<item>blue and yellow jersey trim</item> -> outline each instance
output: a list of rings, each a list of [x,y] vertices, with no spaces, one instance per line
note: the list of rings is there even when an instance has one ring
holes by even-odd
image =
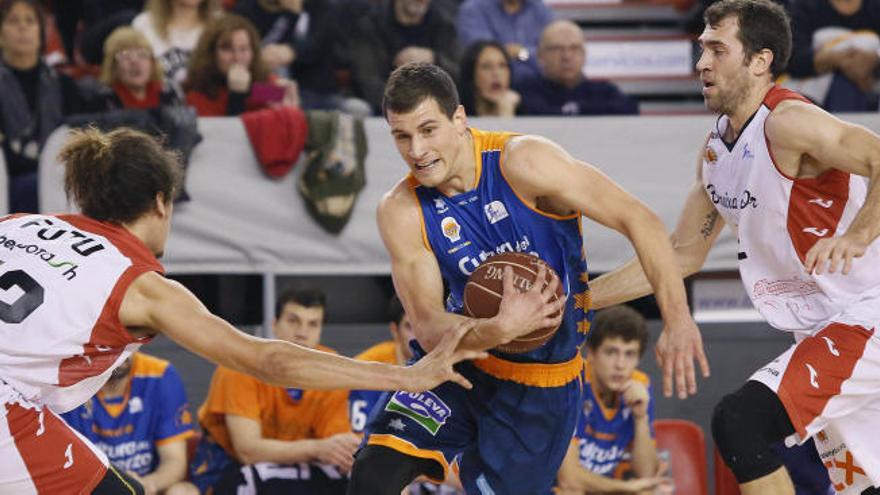
[[[131,384],[133,379],[138,378],[162,378],[170,362],[151,356],[137,352],[131,355],[132,364],[129,374],[130,379],[125,391],[123,397],[119,402],[109,403],[105,399],[104,394],[100,391],[96,394],[96,398],[101,404],[110,416],[117,418],[123,413],[128,405],[131,391]]]
[[[482,371],[498,379],[513,381],[522,385],[547,388],[564,386],[580,376],[584,368],[584,360],[578,355],[566,362],[549,364],[531,362],[523,363],[504,360],[490,354],[487,358],[474,360],[473,364]]]

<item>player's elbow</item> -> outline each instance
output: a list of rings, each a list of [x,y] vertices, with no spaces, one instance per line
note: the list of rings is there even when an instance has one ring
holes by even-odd
[[[677,234],[674,233],[669,237],[675,252],[676,258],[679,264],[682,276],[684,278],[688,277],[700,271],[708,255],[708,250],[699,248],[695,246],[682,241]]]
[[[251,374],[258,379],[269,384],[285,386],[297,386],[301,372],[300,368],[301,360],[296,358],[293,351],[295,347],[291,345],[277,341],[268,341],[261,344],[257,354],[256,366]]]

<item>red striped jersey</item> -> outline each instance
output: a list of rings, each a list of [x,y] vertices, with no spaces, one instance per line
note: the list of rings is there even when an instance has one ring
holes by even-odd
[[[727,116],[721,116],[709,137],[702,164],[703,181],[707,194],[725,220],[737,233],[741,277],[754,305],[774,328],[795,332],[809,332],[824,322],[837,318],[847,309],[846,322],[872,328],[880,317],[880,243],[873,243],[863,257],[855,260],[854,268],[847,276],[840,273],[806,274],[803,261],[810,248],[821,239],[839,235],[845,232],[865,200],[867,183],[862,177],[833,169],[816,178],[796,178],[785,175],[776,165],[765,134],[765,120],[780,102],[791,99],[806,101],[804,97],[775,85],[767,94],[760,108],[746,125],[734,143],[727,143],[720,139],[729,123]]]
[[[83,403],[98,391],[116,367],[148,339],[134,339],[120,322],[118,312],[127,288],[140,275],[149,271],[163,272],[163,268],[145,244],[122,226],[96,221],[81,215],[13,215],[0,220],[0,378],[33,404],[49,405],[57,413],[65,412]]]

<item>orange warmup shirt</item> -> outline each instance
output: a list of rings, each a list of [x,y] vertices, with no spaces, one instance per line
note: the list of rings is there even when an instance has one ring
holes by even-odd
[[[347,404],[348,390],[319,391],[303,390],[298,400],[291,399],[287,388],[268,384],[250,376],[224,367],[218,367],[212,379],[208,395],[197,414],[203,429],[231,456],[240,462],[232,446],[225,420],[226,413],[253,419],[261,424],[263,438],[292,441],[296,440],[325,438],[336,434],[350,431]],[[328,348],[319,346],[321,351],[334,352]]]

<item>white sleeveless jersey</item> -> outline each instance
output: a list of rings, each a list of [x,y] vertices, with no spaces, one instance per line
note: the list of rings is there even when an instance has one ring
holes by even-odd
[[[720,117],[709,138],[702,163],[702,176],[706,192],[722,216],[738,235],[740,275],[752,302],[772,326],[782,330],[809,333],[825,322],[832,320],[873,328],[880,319],[880,244],[873,242],[864,256],[856,259],[848,275],[840,274],[841,267],[833,274],[811,275],[806,273],[803,262],[808,251],[819,240],[845,233],[865,199],[867,186],[863,177],[833,169],[817,178],[801,179],[786,176],[776,167],[765,136],[765,120],[778,103],[787,99],[807,100],[792,91],[774,87],[768,93],[759,109],[731,146],[720,139],[729,122],[726,116]]]
[[[31,403],[50,406],[56,412],[65,412],[85,402],[107,381],[113,369],[146,341],[133,339],[118,318],[119,307],[128,287],[135,278],[148,271],[162,272],[162,266],[143,243],[122,227],[96,221],[80,215],[45,216],[41,215],[8,216],[0,222],[0,379],[13,388]]]

